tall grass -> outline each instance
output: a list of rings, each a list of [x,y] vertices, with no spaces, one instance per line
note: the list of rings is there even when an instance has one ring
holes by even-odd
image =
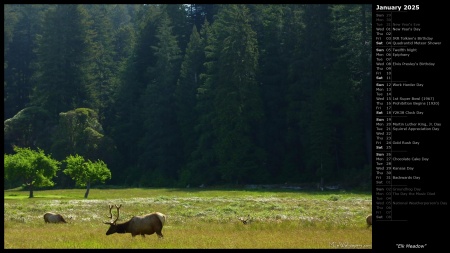
[[[4,192],[4,248],[51,248],[62,249],[131,248],[182,249],[268,249],[285,248],[308,249],[357,248],[372,248],[372,230],[365,225],[365,216],[372,211],[372,197],[370,193],[332,192],[320,192],[241,190],[149,189],[91,189],[88,200],[83,198],[85,189],[35,191],[34,198],[28,198],[28,191],[10,190]],[[129,234],[104,235],[109,226],[102,223],[109,220],[108,204],[122,204],[119,224],[134,216],[157,211],[167,214],[168,219],[163,229],[164,239],[158,239],[156,235],[137,236],[133,237]],[[47,211],[59,212],[68,219],[69,224],[44,224],[43,215]],[[249,224],[244,225],[238,218],[248,216],[252,219]]]

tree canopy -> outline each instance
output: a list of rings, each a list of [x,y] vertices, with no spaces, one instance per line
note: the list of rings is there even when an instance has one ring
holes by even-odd
[[[70,155],[63,161],[66,163],[66,167],[62,172],[69,176],[76,182],[76,186],[86,187],[86,192],[83,198],[88,198],[89,193],[91,184],[97,182],[101,183],[105,183],[106,180],[111,179],[111,173],[107,166],[103,161],[99,160],[93,162],[90,160],[85,160],[83,156],[77,155]]]
[[[105,161],[114,176],[110,182],[117,185],[139,186],[234,185],[272,183],[314,184],[324,182],[371,189],[371,32],[372,22],[371,5],[361,4],[94,4],[29,5],[8,4],[5,8],[4,70],[5,136],[5,154],[12,153],[13,145],[47,150],[60,160],[77,154],[91,161]],[[56,180],[58,186],[67,187],[66,174],[60,174]]]
[[[22,148],[15,146],[14,149],[15,154],[4,154],[5,181],[5,185],[16,186],[16,183],[21,183],[27,187],[30,191],[29,198],[34,198],[33,190],[38,187],[54,186],[53,178],[55,177],[57,172],[60,168],[61,162],[54,159],[50,155],[46,155],[42,149],[33,150],[29,148]]]

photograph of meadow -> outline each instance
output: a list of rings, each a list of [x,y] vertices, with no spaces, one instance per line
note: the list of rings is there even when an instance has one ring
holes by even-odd
[[[368,227],[365,218],[371,212],[372,204],[371,194],[365,193],[337,192],[311,192],[262,190],[148,189],[133,189],[93,189],[89,199],[83,199],[84,189],[35,191],[35,198],[29,199],[26,191],[8,190],[4,192],[4,241],[5,249],[115,249],[281,249],[338,249],[345,248],[372,249],[372,227]],[[109,226],[103,222],[109,222],[109,204],[122,205],[118,223],[123,223],[132,217],[157,211],[165,214],[167,218],[162,230],[163,238],[159,239],[156,234],[132,237],[130,233],[106,235]],[[63,215],[67,223],[45,223],[43,215],[47,212],[55,212]],[[23,234],[26,230],[26,240]],[[112,213],[116,215],[114,207]]]
[[[297,3],[293,4],[4,4],[4,249],[363,249],[372,247],[372,4],[318,4]]]

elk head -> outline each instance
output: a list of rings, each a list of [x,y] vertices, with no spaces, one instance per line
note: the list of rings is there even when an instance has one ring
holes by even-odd
[[[108,222],[104,222],[104,224],[109,224],[110,226],[110,227],[106,233],[106,235],[112,234],[117,232],[117,225],[116,223],[119,218],[120,214],[120,209],[122,205],[117,206],[116,204],[115,206],[117,210],[117,216],[115,220],[112,220],[113,219],[112,216],[112,211],[111,211],[114,206],[113,205],[109,205],[109,211],[110,215],[108,216],[111,220],[112,221]]]

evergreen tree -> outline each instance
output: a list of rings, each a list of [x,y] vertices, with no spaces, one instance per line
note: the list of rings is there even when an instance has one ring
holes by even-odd
[[[217,13],[218,8],[219,4],[189,4],[187,5],[188,15],[190,19],[190,24],[195,25],[197,29],[200,29],[204,24],[206,19],[206,21],[210,24],[214,22],[214,17]]]
[[[288,67],[290,52],[287,47],[286,36],[292,36],[293,34],[287,30],[289,25],[292,21],[286,18],[289,7],[284,5],[257,5],[249,5],[254,10],[251,12],[254,19],[254,25],[258,38],[260,56],[259,59],[259,71],[257,77],[257,81],[261,88],[261,93],[265,116],[264,127],[264,148],[267,153],[267,160],[266,167],[270,172],[271,178],[277,181],[286,182],[286,179],[279,178],[281,168],[283,164],[283,159],[286,152],[285,148],[286,118],[286,104]]]
[[[196,111],[196,98],[197,90],[200,85],[200,73],[204,72],[203,64],[205,59],[204,52],[204,41],[200,36],[195,25],[193,28],[181,68],[180,77],[179,77],[175,91],[175,98],[176,104],[177,120],[181,133],[181,141],[180,143],[183,148],[183,157],[182,164],[187,164],[189,157],[194,149],[195,149],[198,137],[197,133],[194,129],[195,125],[197,124],[198,118]],[[191,180],[187,174],[192,172],[191,169],[185,166],[180,178],[182,186],[188,184]]]
[[[191,30],[192,25],[188,21],[188,15],[185,4],[166,4],[168,5],[163,5],[163,9],[167,14],[171,22],[172,30],[172,34],[176,37],[181,54],[184,55],[188,43],[190,38],[189,37]]]
[[[131,56],[127,60],[123,72],[120,76],[120,81],[115,94],[112,116],[114,114],[113,125],[111,128],[111,134],[117,144],[119,152],[123,155],[123,163],[119,164],[125,172],[129,171],[124,178],[124,182],[128,184],[133,184],[141,178],[138,174],[143,173],[138,168],[142,168],[138,162],[142,153],[138,144],[144,134],[144,127],[142,111],[143,106],[141,97],[144,93],[147,85],[151,77],[150,70],[154,67],[156,59],[151,48],[156,42],[156,21],[160,13],[159,7],[151,5],[140,5],[136,11],[134,28],[136,29],[136,43],[132,50]]]
[[[196,93],[196,102],[195,111],[198,115],[197,122],[194,128],[197,140],[195,149],[191,152],[188,163],[181,173],[180,178],[181,182],[184,183],[197,185],[214,183],[218,181],[220,177],[214,168],[217,164],[217,157],[214,151],[213,146],[217,139],[213,124],[215,116],[215,112],[213,105],[214,86],[209,75],[205,74],[208,68],[210,73],[214,73],[215,63],[215,43],[214,45],[215,38],[208,21],[205,19],[202,27],[200,31],[200,36],[204,44],[203,52],[204,51],[205,62],[203,65],[203,70],[200,74],[200,83]]]
[[[143,152],[139,160],[140,166],[147,177],[142,178],[144,185],[155,185],[159,186],[168,184],[175,179],[180,166],[182,148],[179,144],[179,131],[177,123],[174,101],[174,94],[179,71],[180,59],[180,50],[176,38],[172,33],[171,21],[166,12],[162,12],[156,32],[157,43],[151,47],[157,62],[154,67],[149,69],[150,79],[144,94],[141,98],[143,106],[142,113],[144,124],[144,135],[139,144],[140,148]]]
[[[335,28],[333,33],[337,44],[338,59],[337,59],[341,75],[346,74],[348,86],[344,105],[348,105],[345,109],[346,112],[351,112],[346,119],[345,128],[342,128],[342,138],[340,142],[342,145],[342,165],[346,171],[346,177],[342,176],[348,183],[360,185],[363,182],[370,182],[371,168],[370,170],[371,158],[371,88],[371,5],[335,5],[333,8],[333,23]]]
[[[32,64],[36,57],[34,51],[36,44],[35,36],[40,30],[41,18],[42,14],[47,7],[43,5],[27,5],[15,4],[13,5],[5,5],[4,14],[5,14],[4,39],[4,104],[5,108],[4,113],[4,119],[10,118],[23,109],[29,104],[33,81],[32,79],[33,73],[33,69]]]
[[[95,4],[91,5],[85,5],[90,14],[91,24],[90,31],[92,39],[89,49],[88,58],[86,64],[88,64],[88,68],[86,68],[87,84],[87,88],[92,97],[91,108],[98,112],[100,122],[103,124],[105,120],[105,115],[113,102],[113,93],[116,88],[118,80],[117,74],[120,63],[114,61],[115,53],[112,40],[114,35],[111,19],[111,6],[107,5],[100,5]]]
[[[299,180],[320,180],[324,173],[324,171],[331,170],[331,162],[329,153],[331,149],[330,144],[326,139],[330,134],[330,129],[325,126],[318,128],[316,124],[325,124],[328,122],[327,115],[321,111],[320,107],[316,104],[321,97],[319,91],[325,88],[323,73],[329,71],[333,60],[331,38],[330,9],[328,5],[324,4],[318,4],[316,5],[304,5],[303,20],[305,26],[304,35],[299,43],[299,47],[294,51],[294,57],[290,70],[290,82],[288,99],[289,103],[288,114],[288,154],[286,166],[288,171],[297,170],[297,176],[300,176]],[[319,110],[320,114],[314,114],[313,110]],[[321,149],[312,148],[323,145]]]
[[[130,13],[128,7],[129,7],[133,8],[134,4],[126,4],[128,5],[122,4],[111,4],[113,5],[108,5],[109,13],[108,17],[111,21],[113,29],[114,30],[116,30],[122,27],[130,25],[132,21],[132,16],[131,18],[132,13]]]
[[[218,159],[217,169],[223,182],[236,184],[254,182],[264,177],[265,171],[261,169],[265,157],[259,136],[263,114],[260,93],[256,80],[258,65],[258,46],[256,35],[250,24],[248,7],[239,5],[223,5],[220,10],[212,28],[214,35],[212,42],[214,59],[210,59],[208,64],[213,65],[207,68],[207,82],[214,84],[213,91],[213,104],[215,112],[215,117],[212,125],[218,140],[213,146]]]
[[[302,70],[302,58],[301,53],[308,53],[300,48],[304,42],[305,31],[304,12],[304,5],[288,5],[285,11],[284,19],[285,27],[285,31],[282,37],[285,44],[285,52],[288,66],[286,99],[286,122],[285,120],[286,128],[284,139],[285,147],[286,151],[283,156],[283,164],[280,168],[279,176],[280,180],[285,180],[288,182],[299,182],[304,181],[305,171],[304,150],[302,147],[303,138],[301,137],[302,133],[301,124],[305,124],[300,115],[302,102],[303,98],[302,89],[300,85],[300,80],[303,74],[306,70]]]
[[[88,78],[86,68],[89,68],[88,59],[90,50],[89,49],[93,34],[89,31],[88,14],[82,5],[76,5],[68,4],[66,5],[57,5],[48,11],[43,25],[42,34],[38,35],[37,61],[35,74],[36,82],[33,92],[32,103],[35,105],[39,105],[50,112],[55,117],[61,112],[70,110],[79,107],[89,107],[91,99],[87,86],[87,80]]]

